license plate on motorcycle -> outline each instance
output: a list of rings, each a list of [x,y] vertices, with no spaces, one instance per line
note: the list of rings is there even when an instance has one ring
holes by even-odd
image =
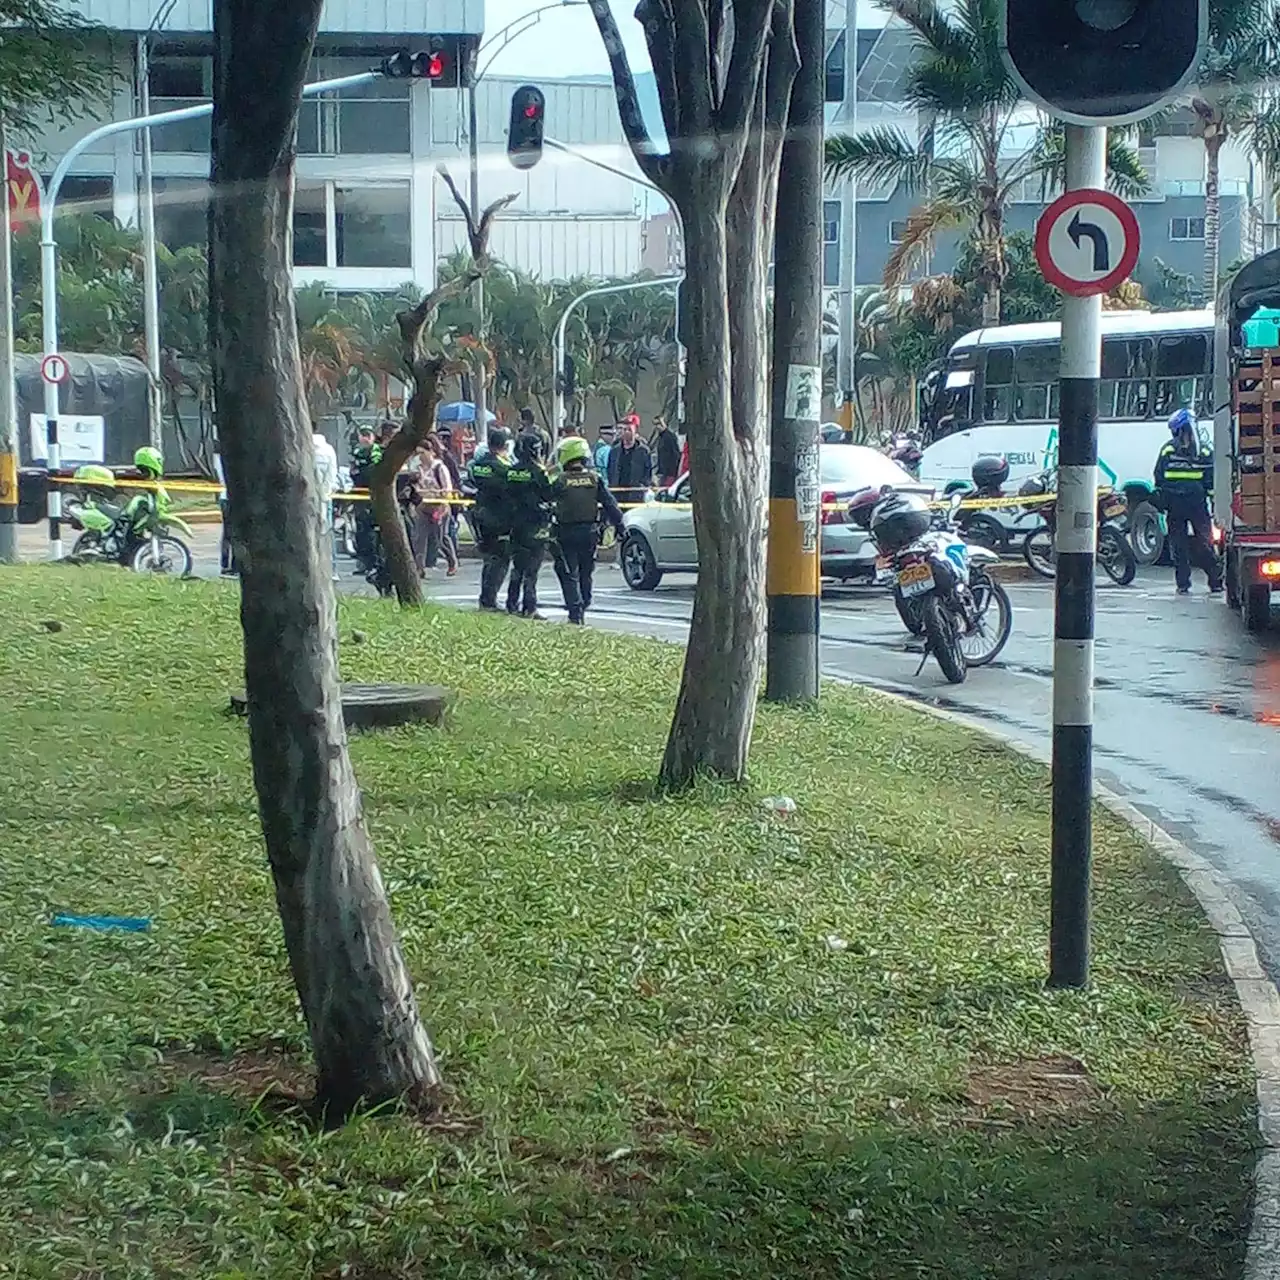
[[[932,568],[927,564],[915,564],[902,569],[897,573],[897,585],[903,596],[909,598],[926,593],[933,589],[934,583]]]

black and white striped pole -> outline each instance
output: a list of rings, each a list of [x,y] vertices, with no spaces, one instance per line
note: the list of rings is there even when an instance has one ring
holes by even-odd
[[[1065,297],[1062,310],[1059,438],[1058,442],[1052,760],[1050,986],[1079,987],[1087,983],[1089,966],[1096,517],[1097,422],[1101,352],[1102,297],[1095,295]],[[1066,126],[1066,173],[1068,190],[1105,189],[1106,128]]]

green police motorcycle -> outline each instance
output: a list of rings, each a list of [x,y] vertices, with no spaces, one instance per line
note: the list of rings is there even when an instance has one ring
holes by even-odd
[[[171,510],[170,500],[159,480],[158,467],[142,467],[143,474],[157,482],[154,490],[140,491],[123,503],[116,497],[116,476],[106,467],[90,465],[80,467],[72,476],[80,491],[69,498],[65,511],[70,524],[80,533],[71,550],[72,558],[82,562],[113,562],[139,573],[170,573],[185,577],[192,572],[192,556],[188,544],[174,533],[175,529],[192,538],[191,528]]]

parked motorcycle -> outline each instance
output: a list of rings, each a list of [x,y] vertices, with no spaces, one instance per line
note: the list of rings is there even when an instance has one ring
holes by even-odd
[[[1133,582],[1137,569],[1137,558],[1127,534],[1128,501],[1124,495],[1109,489],[1100,491],[1097,501],[1096,562],[1117,585],[1126,586]],[[1056,472],[1049,470],[1024,482],[1019,495],[1027,498],[1028,513],[1037,515],[1043,523],[1025,535],[1022,554],[1030,568],[1042,577],[1053,579],[1056,573],[1056,500],[1036,502],[1036,498],[1056,490]]]
[[[904,623],[914,634],[924,633],[926,641],[920,669],[932,654],[950,683],[963,683],[969,669],[991,663],[1005,647],[1012,629],[1012,606],[1005,589],[990,576],[989,567],[999,558],[985,547],[968,545],[956,531],[955,520],[963,495],[953,495],[948,512],[935,515],[920,497],[898,493],[885,486],[869,515],[869,528],[878,548],[893,563],[895,604]]]
[[[968,543],[975,543],[999,554],[1006,552],[1011,532],[991,510],[960,511],[956,524]],[[977,458],[970,470],[974,486],[963,493],[964,500],[1006,498],[1004,487],[1009,475],[1009,463],[1003,455],[988,455]]]
[[[923,453],[921,443],[917,436],[900,431],[891,437],[887,451],[889,457],[896,462],[914,478],[919,479],[919,469]]]
[[[91,465],[79,468],[72,477],[82,487],[71,495],[64,510],[69,522],[80,535],[72,546],[71,557],[88,562],[116,562],[138,573],[173,573],[186,577],[192,571],[192,556],[188,544],[172,532],[175,527],[191,539],[191,528],[171,510],[171,502],[162,486],[139,492],[122,505],[116,497],[116,477],[108,468]]]

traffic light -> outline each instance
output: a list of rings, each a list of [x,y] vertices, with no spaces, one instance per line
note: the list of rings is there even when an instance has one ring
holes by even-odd
[[[411,52],[403,50],[384,60],[381,67],[382,73],[391,79],[416,79],[427,80],[434,87],[457,87],[459,83],[459,42],[455,39],[432,36],[426,49]]]
[[[1027,96],[1059,119],[1082,125],[1129,124],[1155,112],[1191,80],[1195,73],[1206,38],[1208,0],[999,0],[1002,16],[1001,50],[1008,70]]]
[[[507,146],[508,157],[514,168],[526,170],[536,165],[542,156],[545,113],[545,97],[540,89],[532,85],[525,85],[517,88],[512,97]]]

